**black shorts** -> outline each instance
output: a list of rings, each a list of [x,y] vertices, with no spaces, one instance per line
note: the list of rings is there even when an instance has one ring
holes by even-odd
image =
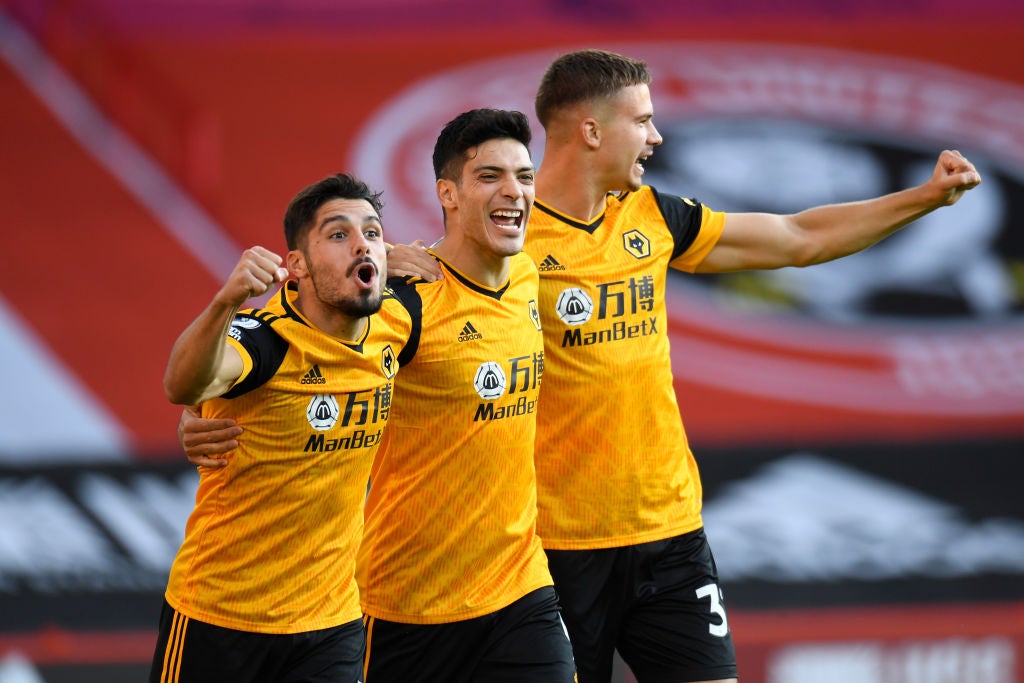
[[[161,615],[157,643],[148,683],[284,683],[356,683],[361,680],[365,642],[362,621],[357,620],[336,627],[294,634],[262,634],[223,628],[189,618],[173,609],[165,601]]]
[[[532,592],[503,609],[481,617],[443,624],[413,625],[366,617],[367,650],[364,677],[366,683],[574,683],[575,673],[571,645],[559,612],[558,601],[553,588],[545,587]]]
[[[591,550],[547,550],[551,570],[574,648],[580,683],[608,683],[612,677],[613,654],[616,649],[640,683],[675,683],[733,678],[737,676],[735,652],[718,583],[717,569],[703,528],[674,538],[618,548]]]

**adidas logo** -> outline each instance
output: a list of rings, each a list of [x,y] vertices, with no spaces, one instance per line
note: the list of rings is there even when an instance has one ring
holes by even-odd
[[[460,333],[458,339],[459,342],[464,342],[478,339],[482,339],[482,335],[474,327],[471,322],[467,321]]]
[[[315,365],[301,378],[300,383],[303,384],[326,384],[326,380],[323,376],[317,364],[313,364]]]
[[[562,265],[549,254],[541,262],[538,266],[538,272],[563,271],[567,269]]]

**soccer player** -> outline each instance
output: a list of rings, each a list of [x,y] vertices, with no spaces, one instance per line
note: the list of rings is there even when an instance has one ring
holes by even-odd
[[[933,210],[955,203],[981,180],[973,165],[956,151],[942,151],[930,179],[916,187],[864,201],[816,207],[791,215],[721,212],[642,183],[643,163],[663,140],[654,125],[647,64],[608,51],[588,49],[561,55],[548,66],[538,89],[534,108],[546,134],[544,157],[536,178],[537,197],[524,248],[540,267],[540,315],[545,333],[546,370],[537,423],[538,526],[572,642],[581,683],[609,682],[616,649],[641,683],[673,683],[735,680],[735,655],[714,560],[702,529],[700,475],[685,435],[675,396],[668,345],[665,296],[667,269],[707,273],[813,265],[862,250]],[[183,432],[185,451],[199,456],[223,452],[238,427],[192,423]],[[389,267],[433,278],[441,275],[420,249],[398,245],[390,252]]]
[[[643,184],[643,164],[663,139],[654,125],[649,70],[643,62],[599,49],[562,54],[549,65],[539,85],[534,108],[546,134],[544,157],[537,173],[537,198],[524,246],[540,269],[540,312],[545,334],[546,373],[537,416],[538,526],[572,640],[581,683],[605,683],[610,680],[614,650],[618,650],[640,683],[670,683],[736,680],[735,656],[714,560],[702,528],[699,471],[686,439],[673,387],[665,304],[667,269],[706,273],[812,265],[860,251],[936,208],[952,204],[981,181],[973,165],[956,151],[942,151],[930,179],[920,186],[866,201],[818,207],[792,215],[725,213]],[[415,249],[397,246],[390,256],[391,266],[433,277],[437,274]],[[766,168],[766,182],[777,182]]]
[[[529,151],[531,135],[527,117],[519,112],[484,109],[463,113],[447,124],[437,139],[433,155],[437,195],[444,214],[445,238],[432,252],[447,276],[434,283],[412,278],[388,282],[411,315],[412,330],[400,360],[402,371],[392,406],[392,422],[374,466],[366,509],[366,525],[357,568],[367,628],[367,683],[420,682],[568,682],[575,678],[571,647],[559,614],[558,604],[536,527],[536,483],[533,454],[537,403],[543,369],[543,337],[537,309],[537,268],[521,250],[534,197],[534,170]]]
[[[403,334],[409,340],[397,358],[402,369],[392,398],[390,423],[373,467],[357,570],[366,623],[366,683],[465,682],[570,683],[576,679],[572,652],[537,529],[535,454],[536,408],[544,366],[543,337],[537,306],[538,270],[521,250],[534,198],[534,169],[529,150],[531,135],[528,118],[520,112],[480,109],[461,114],[447,124],[436,141],[433,156],[437,195],[444,215],[444,240],[429,253],[446,275],[430,283],[418,278],[393,279],[388,282],[407,313]],[[203,421],[193,421],[182,432],[204,431]],[[196,464],[220,465],[189,450]]]
[[[382,311],[386,258],[380,216],[381,198],[358,179],[336,174],[300,191],[288,206],[284,219],[288,269],[278,255],[258,245],[247,250],[206,309],[182,332],[172,350],[164,381],[167,398],[178,404],[200,403],[203,416],[229,415],[246,423],[246,438],[231,454],[228,469],[202,468],[195,506],[170,572],[149,681],[155,682],[349,682],[361,681],[365,640],[354,570],[363,522],[363,504],[371,463],[388,420],[392,381],[404,338],[391,325],[387,307]],[[278,282],[286,282],[263,309],[237,310],[248,298],[264,294]]]

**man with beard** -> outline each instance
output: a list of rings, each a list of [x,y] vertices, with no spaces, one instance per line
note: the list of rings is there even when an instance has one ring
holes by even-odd
[[[534,447],[536,408],[544,366],[543,335],[537,308],[538,269],[522,249],[534,196],[529,121],[521,112],[477,108],[454,117],[438,135],[433,154],[436,193],[444,219],[445,239],[425,253],[446,276],[429,282],[414,277],[389,279],[395,301],[401,302],[403,344],[390,424],[373,467],[357,570],[367,634],[365,683],[494,683],[573,683],[576,669],[537,528]],[[186,412],[178,431],[193,463],[230,471],[234,465],[230,449],[252,439],[245,416],[226,412],[196,420]],[[191,434],[213,449],[204,454],[187,446]]]
[[[245,421],[247,439],[232,454],[229,469],[201,468],[195,507],[186,525],[185,538],[171,568],[150,677],[151,683],[170,681],[326,681],[354,683],[361,679],[364,639],[354,566],[362,530],[364,498],[370,467],[389,416],[392,382],[403,341],[389,312],[398,303],[383,296],[386,258],[380,215],[380,195],[355,178],[338,173],[304,189],[290,202],[284,218],[287,271],[280,256],[259,246],[247,250],[206,309],[183,331],[172,350],[163,385],[170,401],[180,404],[201,404],[202,415],[213,418],[227,414]],[[250,297],[263,295],[279,281],[285,283],[264,308],[237,311]]]

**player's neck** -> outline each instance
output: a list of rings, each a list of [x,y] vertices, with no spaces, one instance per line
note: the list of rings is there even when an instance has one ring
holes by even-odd
[[[604,210],[606,191],[600,183],[594,182],[594,174],[586,169],[582,169],[574,163],[567,163],[560,159],[549,159],[546,155],[536,174],[536,199],[559,212],[584,223],[588,223],[595,218]]]
[[[301,291],[294,303],[295,308],[310,325],[329,335],[345,342],[354,342],[359,340],[364,332],[368,318],[364,316],[354,317],[344,313],[335,307],[322,304],[315,297],[309,296],[303,297]],[[310,305],[310,299],[315,301]]]
[[[473,281],[490,289],[498,290],[508,282],[511,257],[490,253],[467,241],[454,238],[451,234],[432,249],[439,257],[453,268]]]

